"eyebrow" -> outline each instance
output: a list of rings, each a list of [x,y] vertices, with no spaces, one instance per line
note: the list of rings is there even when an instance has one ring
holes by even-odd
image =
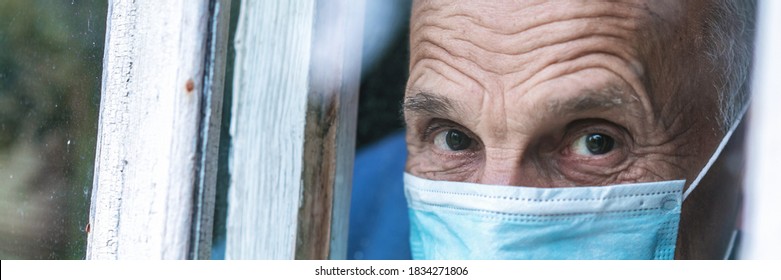
[[[561,113],[565,112],[572,113],[577,113],[598,110],[606,110],[614,107],[625,106],[631,103],[635,102],[635,100],[627,100],[627,94],[625,94],[623,90],[617,87],[608,87],[599,90],[587,89],[581,90],[578,94],[576,98],[569,99],[565,101],[554,101],[548,104],[548,111],[554,113]]]
[[[402,117],[407,114],[412,113],[440,117],[453,117],[460,114],[460,110],[455,106],[453,101],[446,97],[422,91],[412,96],[406,97],[402,105]]]
[[[607,110],[612,108],[626,106],[637,101],[635,95],[627,95],[624,90],[618,87],[608,87],[597,90],[593,89],[583,89],[577,95],[577,97],[565,100],[553,100],[546,105],[549,113],[555,114],[580,113],[598,110]],[[439,95],[424,91],[420,91],[416,94],[405,98],[402,106],[401,115],[401,119],[404,120],[404,116],[411,113],[433,117],[453,119],[460,115],[463,115],[461,108],[457,102],[445,96]]]

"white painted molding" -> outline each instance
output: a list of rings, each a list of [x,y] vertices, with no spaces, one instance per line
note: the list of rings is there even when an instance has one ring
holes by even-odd
[[[360,72],[364,2],[343,0],[305,0],[285,1],[263,0],[259,1],[243,1],[235,40],[236,54],[231,130],[232,140],[230,165],[231,177],[227,226],[226,259],[342,259],[346,257],[347,233],[357,111],[357,101]]]
[[[214,165],[205,161],[216,159],[212,133],[218,135],[224,64],[224,43],[209,35],[228,22],[217,24],[214,20],[227,17],[213,16],[216,7],[229,7],[229,1],[145,0],[126,1],[114,0],[109,3],[100,115],[87,251],[87,259],[176,259],[197,258],[205,253],[194,242],[211,239],[211,217],[204,221],[203,216],[213,216],[213,209]]]

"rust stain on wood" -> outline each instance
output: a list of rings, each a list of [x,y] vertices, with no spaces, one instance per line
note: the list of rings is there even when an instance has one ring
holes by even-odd
[[[194,83],[193,79],[188,79],[185,85],[186,92],[189,94],[194,90]]]

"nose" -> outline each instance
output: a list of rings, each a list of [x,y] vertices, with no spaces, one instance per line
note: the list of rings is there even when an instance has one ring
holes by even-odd
[[[517,150],[497,149],[486,149],[486,152],[481,171],[477,180],[479,184],[516,186],[528,186],[532,187],[539,182],[536,169],[533,164],[524,164],[522,151]]]

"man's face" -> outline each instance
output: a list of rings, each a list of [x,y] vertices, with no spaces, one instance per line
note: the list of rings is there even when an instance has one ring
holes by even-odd
[[[429,179],[507,185],[550,187],[597,185],[693,178],[713,151],[721,134],[714,119],[717,115],[715,92],[698,56],[697,29],[687,17],[697,16],[681,1],[616,2],[578,1],[541,2],[511,1],[420,1],[414,6],[411,28],[411,67],[405,104],[409,156],[407,172]]]
[[[703,39],[703,4],[695,1],[439,1],[416,1],[413,7],[411,23],[410,75],[404,104],[408,149],[407,172],[426,179],[505,185],[543,187],[588,186],[681,179],[691,182],[712,154],[723,134],[718,125],[718,99],[711,67],[706,61]]]

